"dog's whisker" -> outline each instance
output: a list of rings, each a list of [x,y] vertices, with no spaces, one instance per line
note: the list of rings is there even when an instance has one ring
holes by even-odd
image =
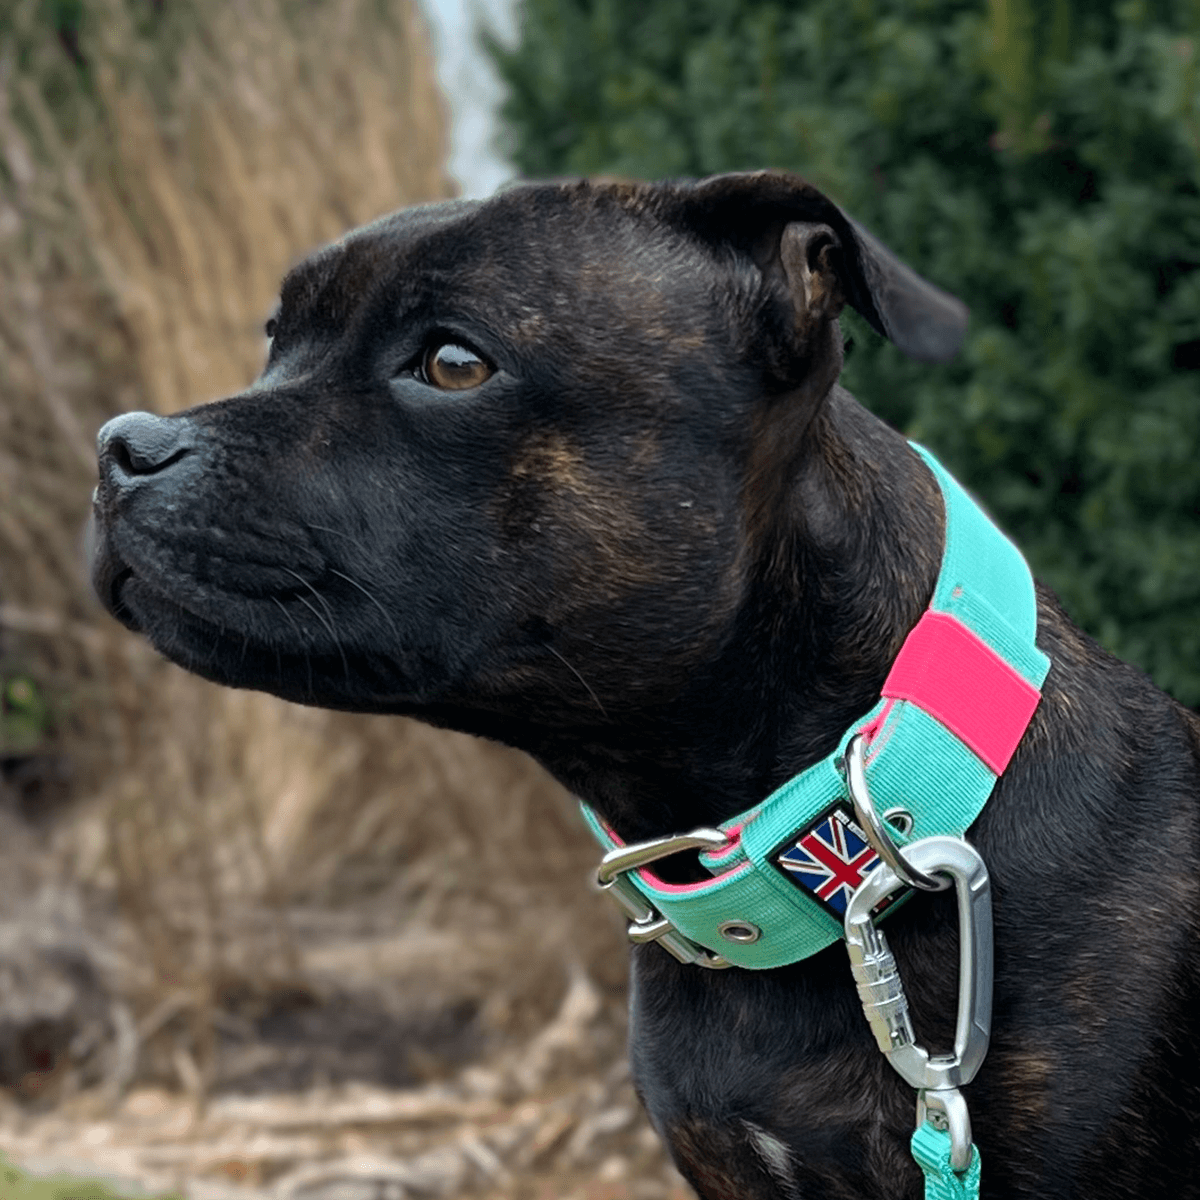
[[[327,615],[313,605],[302,595],[297,594],[296,599],[312,613],[329,634],[341,658],[347,681],[350,681],[350,673],[347,659],[334,625]],[[317,591],[310,585],[306,584],[320,602],[324,603],[323,599]]]
[[[395,636],[399,639],[400,635],[392,617],[385,607],[372,592],[347,574],[330,567],[328,572],[340,578],[364,594],[375,606],[384,617]]]
[[[351,674],[346,654],[337,633],[334,615],[330,606],[314,585],[297,572],[289,568],[284,568],[287,572],[302,583],[313,595],[324,611],[324,617],[298,594],[297,598],[316,615],[330,635],[342,661],[345,678],[348,685],[351,679]]]
[[[607,719],[608,714],[595,692],[576,668],[554,647],[548,643],[543,643],[544,647],[564,664],[575,676],[587,692],[603,716]]]
[[[347,541],[365,556],[367,552],[363,544],[351,534],[343,530],[305,522],[307,529],[312,532],[320,532],[334,535]]]
[[[276,597],[270,597],[280,610],[296,632],[298,644],[303,645],[305,640],[298,624],[281,601]],[[314,692],[311,658],[306,649],[304,655],[307,673],[309,694]],[[282,678],[282,661],[278,649],[276,649],[277,664]]]

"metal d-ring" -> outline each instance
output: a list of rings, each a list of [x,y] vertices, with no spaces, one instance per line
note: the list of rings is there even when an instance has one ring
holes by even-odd
[[[942,891],[951,886],[951,881],[928,875],[918,870],[909,863],[877,814],[869,792],[865,772],[865,740],[862,734],[856,734],[849,742],[844,759],[848,791],[857,818],[869,843],[883,861],[904,884],[921,890]]]

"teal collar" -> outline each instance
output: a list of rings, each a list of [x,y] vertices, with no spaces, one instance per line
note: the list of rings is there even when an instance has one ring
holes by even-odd
[[[696,955],[685,960],[764,970],[800,961],[841,938],[844,908],[855,885],[879,862],[854,821],[841,768],[848,741],[861,732],[867,741],[866,780],[878,812],[901,809],[912,817],[902,843],[936,834],[961,836],[980,813],[1032,717],[1051,661],[1036,647],[1037,607],[1032,577],[1022,555],[929,452],[914,444],[941,487],[947,519],[943,560],[930,607],[907,637],[876,705],[849,728],[834,752],[782,785],[758,805],[718,827],[728,843],[699,857],[713,878],[688,885],[669,885],[642,867],[622,876],[649,906],[630,929],[635,941],[659,939],[680,958],[679,946],[695,943]],[[624,845],[585,803],[586,822],[607,852]]]

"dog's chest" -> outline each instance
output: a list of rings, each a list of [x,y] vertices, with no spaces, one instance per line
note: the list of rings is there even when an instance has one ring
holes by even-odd
[[[719,977],[674,963],[653,946],[635,952],[630,1050],[636,1086],[676,1163],[703,1200],[793,1200],[797,1197],[920,1195],[920,1174],[903,1145],[876,1132],[911,1123],[913,1098],[870,1041],[838,946],[810,961],[810,968],[767,973],[720,972]]]

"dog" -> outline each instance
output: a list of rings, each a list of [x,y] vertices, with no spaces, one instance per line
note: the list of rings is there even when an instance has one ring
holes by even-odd
[[[829,753],[878,698],[894,659],[931,600],[944,544],[943,496],[923,458],[840,387],[845,303],[915,359],[948,359],[964,336],[964,306],[916,275],[816,189],[790,174],[767,172],[661,184],[573,181],[518,185],[489,199],[410,208],[357,230],[302,262],[284,279],[264,373],[242,394],[165,418],[126,413],[100,431],[93,583],[111,613],[177,663],[211,680],[335,709],[410,715],[527,750],[628,844],[726,822]],[[1052,663],[1031,721],[969,836],[989,866],[995,899],[995,1024],[989,1056],[967,1092],[988,1197],[1200,1197],[1200,726],[1194,717],[1075,628],[1046,589],[1037,590],[1037,644]],[[841,949],[770,970],[700,970],[648,943],[633,949],[630,1052],[638,1091],[681,1172],[704,1200],[918,1197],[922,1178],[908,1151],[914,1095],[873,1044]],[[943,1038],[955,1019],[958,928],[951,900],[916,893],[884,922],[920,1030]],[[660,864],[680,884],[705,876],[694,853]]]

